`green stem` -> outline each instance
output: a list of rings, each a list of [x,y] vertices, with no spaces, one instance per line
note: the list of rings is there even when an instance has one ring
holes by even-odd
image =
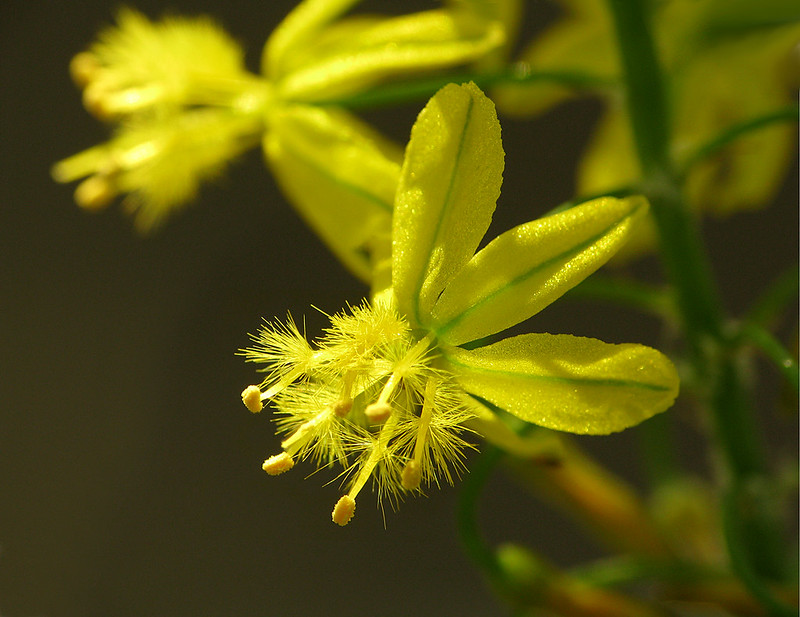
[[[685,174],[692,166],[717,152],[734,141],[747,134],[767,127],[777,123],[796,122],[798,118],[798,106],[790,106],[755,118],[750,119],[728,127],[718,135],[695,150],[682,164],[680,173]]]
[[[662,258],[666,272],[676,292],[678,305],[692,358],[700,382],[708,384],[708,400],[725,466],[727,491],[735,495],[744,483],[765,476],[766,464],[758,432],[744,387],[742,373],[735,354],[729,352],[724,330],[722,312],[717,290],[697,225],[683,199],[678,178],[669,156],[670,120],[663,74],[656,54],[645,0],[608,0],[615,24],[621,59],[626,79],[629,112],[638,155],[644,177],[643,187],[652,205],[652,213],[659,232]],[[776,557],[771,550],[764,551],[763,546],[776,546],[774,521],[765,520],[762,508],[739,512],[746,550],[741,553],[748,562],[747,567],[761,576],[775,577],[779,570]],[[734,557],[733,547],[729,547],[730,555]]]
[[[481,492],[491,473],[503,455],[503,451],[495,447],[487,447],[479,456],[472,466],[461,487],[457,518],[459,533],[466,552],[485,574],[490,584],[500,593],[504,593],[506,588],[502,568],[493,549],[486,543],[480,531],[477,518],[478,502]]]
[[[796,397],[800,391],[800,379],[797,362],[790,352],[769,332],[756,324],[747,323],[740,329],[740,337],[755,345],[772,361],[788,384],[793,388]]]
[[[630,307],[667,319],[674,319],[675,314],[670,294],[660,288],[630,279],[615,278],[596,274],[585,280],[565,294],[564,298],[603,300]]]
[[[797,302],[799,282],[799,268],[795,266],[788,269],[775,280],[749,311],[747,318],[747,322],[767,328],[771,327],[790,303]]]
[[[370,108],[428,99],[440,89],[450,83],[474,82],[483,89],[500,84],[527,84],[537,82],[555,83],[579,90],[606,88],[615,85],[613,81],[590,74],[577,71],[534,71],[527,63],[519,62],[498,71],[492,72],[466,72],[404,82],[383,84],[365,92],[313,101],[318,105],[336,105],[351,109]]]

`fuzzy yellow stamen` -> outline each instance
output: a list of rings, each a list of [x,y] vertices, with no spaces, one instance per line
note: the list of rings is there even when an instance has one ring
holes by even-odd
[[[335,413],[333,409],[329,408],[324,410],[316,415],[311,419],[302,424],[299,428],[286,439],[281,444],[282,449],[291,455],[293,455],[303,450],[305,446],[315,438],[316,430],[321,424],[331,419],[331,415]]]
[[[404,468],[401,475],[401,485],[407,490],[411,490],[415,489],[420,485],[421,479],[421,468],[414,459],[413,461],[408,462]]]
[[[354,514],[356,503],[354,499],[348,495],[343,495],[337,502],[332,513],[332,518],[333,522],[341,526],[347,525],[352,518]]]
[[[270,475],[278,475],[291,469],[294,465],[294,461],[288,453],[284,452],[272,456],[263,463],[262,468],[265,471]]]
[[[352,516],[355,508],[355,498],[363,488],[377,466],[383,456],[385,455],[387,443],[397,422],[397,416],[392,414],[386,424],[382,427],[377,439],[372,446],[369,456],[361,468],[355,481],[348,493],[337,502],[337,508],[342,504],[352,504],[352,508],[349,511],[349,515],[344,522],[338,522],[335,517],[336,511],[336,507],[334,510],[334,521],[341,525],[347,524]]]
[[[296,381],[298,377],[304,374],[304,368],[299,366],[280,378],[278,382],[262,393],[260,397],[262,401],[270,399]]]
[[[333,413],[338,417],[343,418],[349,413],[353,406],[352,389],[357,375],[356,371],[350,371],[345,374],[343,381],[342,392],[340,399],[333,404]]]
[[[378,403],[373,403],[367,406],[364,413],[368,420],[374,424],[378,424],[386,421],[390,416],[392,412],[392,407],[387,403],[376,402]]]
[[[421,481],[422,471],[422,461],[429,428],[437,385],[434,379],[430,378],[426,383],[424,398],[415,444],[413,459],[407,464],[402,473],[401,484],[407,490],[412,490],[418,488]]]
[[[364,413],[369,420],[374,423],[379,423],[384,422],[388,419],[392,412],[392,408],[389,401],[399,383],[400,379],[397,372],[393,372],[384,385],[377,401],[367,406]]]
[[[241,395],[243,403],[251,413],[258,413],[263,409],[263,405],[261,401],[261,392],[259,387],[255,385],[251,385],[244,389]]]

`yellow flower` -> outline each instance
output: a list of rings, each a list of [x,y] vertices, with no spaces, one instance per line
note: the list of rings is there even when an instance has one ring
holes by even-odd
[[[657,47],[668,82],[672,119],[672,154],[679,170],[687,166],[697,150],[730,127],[790,106],[800,80],[797,50],[800,43],[800,16],[794,4],[779,0],[755,3],[743,0],[670,0],[654,4],[652,24]],[[795,128],[785,123],[747,133],[714,155],[687,168],[686,186],[688,199],[695,208],[717,214],[762,206],[773,198],[788,167],[795,141]],[[531,43],[520,58],[534,71],[561,71],[613,83],[620,78],[613,23],[602,0],[560,0],[567,14]],[[578,195],[598,194],[636,184],[641,177],[622,91],[609,85],[595,92],[606,99],[606,110],[578,168]],[[494,96],[499,108],[513,114],[536,114],[580,92],[558,84],[542,82],[498,88]]]
[[[104,207],[120,194],[129,194],[126,204],[137,212],[136,225],[146,231],[193,197],[203,181],[221,172],[232,158],[261,141],[275,177],[308,222],[349,268],[366,281],[371,279],[371,258],[376,236],[389,237],[391,203],[403,153],[350,114],[329,106],[314,106],[317,102],[362,91],[378,82],[401,75],[478,61],[505,43],[503,15],[487,13],[484,1],[452,2],[444,8],[395,17],[341,17],[357,0],[306,0],[298,5],[273,32],[264,48],[261,76],[246,72],[240,47],[207,18],[173,18],[154,23],[132,10],[121,10],[117,26],[106,30],[88,52],[80,53],[71,64],[76,82],[83,87],[86,107],[98,116],[120,123],[114,139],[58,163],[52,171],[57,181],[68,182],[88,177],[76,190],[76,202],[90,210]]]
[[[679,385],[673,364],[658,351],[636,344],[615,345],[569,335],[523,334],[486,344],[484,340],[532,316],[600,267],[625,241],[648,207],[644,198],[602,198],[507,231],[475,253],[489,225],[500,190],[504,156],[494,106],[474,84],[450,85],[434,96],[417,119],[407,147],[394,206],[391,260],[391,286],[377,293],[372,301],[332,317],[332,325],[315,345],[308,344],[293,323],[265,326],[245,354],[250,361],[265,364],[266,380],[243,391],[243,402],[254,413],[268,400],[279,411],[279,430],[288,433],[280,453],[264,462],[265,471],[275,474],[291,469],[297,459],[310,457],[322,465],[342,464],[351,485],[332,513],[334,522],[346,525],[354,511],[356,497],[372,476],[376,479],[379,496],[395,496],[452,478],[451,468],[458,469],[463,442],[460,433],[465,421],[491,415],[485,406],[495,406],[529,423],[572,433],[605,434],[630,427],[671,406]]]

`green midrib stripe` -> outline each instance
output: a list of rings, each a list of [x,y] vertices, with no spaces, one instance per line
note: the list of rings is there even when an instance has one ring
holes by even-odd
[[[298,159],[335,185],[348,191],[370,203],[376,205],[391,215],[394,205],[387,202],[376,195],[357,185],[344,181],[338,177],[330,173],[324,168],[318,165],[311,159],[304,156],[296,149],[291,147],[281,140],[281,147],[290,153],[290,155]]]
[[[495,290],[488,295],[478,300],[462,312],[443,325],[436,328],[437,335],[445,334],[471,313],[489,301],[523,283],[529,278],[543,270],[560,261],[565,261],[569,258],[573,257],[602,238],[635,214],[642,207],[640,205],[620,220],[607,227],[602,231],[581,243],[545,261],[538,264],[529,270],[518,276],[505,285]]]
[[[433,250],[436,245],[445,219],[452,206],[452,196],[461,160],[466,138],[469,128],[474,101],[470,95],[466,111],[458,147],[443,205],[439,210],[439,214],[432,240],[427,252],[428,257],[421,271],[413,294],[414,302],[414,315],[417,323],[422,323],[420,312],[420,295],[422,286],[428,271]]]
[[[453,365],[464,368],[471,372],[500,375],[517,379],[536,380],[574,385],[589,385],[607,387],[628,387],[657,392],[668,392],[671,388],[667,386],[622,379],[605,379],[591,378],[563,377],[525,373],[517,373],[482,367],[477,367],[454,359],[446,353],[442,353],[447,362]]]

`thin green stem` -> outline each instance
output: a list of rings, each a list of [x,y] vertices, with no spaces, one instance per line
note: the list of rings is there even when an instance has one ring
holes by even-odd
[[[565,294],[564,298],[602,300],[626,306],[667,319],[674,319],[675,311],[672,300],[672,295],[663,289],[658,287],[630,279],[615,278],[596,274],[585,280]]]
[[[440,89],[449,83],[463,83],[472,81],[483,89],[500,84],[528,84],[536,82],[555,83],[579,90],[594,89],[605,89],[613,86],[615,82],[592,74],[575,71],[535,71],[527,63],[518,62],[496,72],[466,72],[397,83],[382,84],[366,92],[313,101],[318,105],[334,105],[353,109],[370,108],[428,99]]]
[[[656,53],[645,0],[608,0],[614,22],[627,87],[628,107],[639,160],[644,174],[643,188],[652,205],[651,210],[659,232],[662,258],[666,272],[676,292],[678,306],[698,381],[707,384],[709,405],[714,421],[717,442],[724,457],[726,490],[735,494],[741,484],[765,477],[766,469],[765,456],[736,353],[730,352],[724,330],[721,303],[698,227],[683,198],[678,178],[669,156],[670,122],[663,74]],[[767,515],[761,507],[739,513],[745,549],[741,553],[752,571],[763,577],[776,577],[779,571],[778,560],[771,547],[778,545],[773,515]]]
[[[459,500],[457,517],[459,534],[466,552],[485,574],[490,584],[501,593],[505,591],[505,583],[502,568],[493,549],[486,543],[480,531],[477,518],[478,502],[481,493],[493,470],[504,454],[498,447],[487,447],[479,456],[471,468],[462,485]]]
[[[681,173],[685,174],[692,166],[717,152],[729,144],[743,136],[770,126],[777,123],[798,122],[798,106],[793,105],[730,126],[713,138],[699,147],[682,162]]]
[[[768,328],[776,321],[789,304],[798,300],[799,278],[799,270],[797,266],[793,266],[780,275],[776,279],[762,295],[749,311],[746,322]]]
[[[649,559],[636,555],[619,555],[580,565],[570,570],[570,575],[590,585],[604,588],[613,587],[619,587],[642,582],[656,580],[663,583],[695,583],[702,580],[711,580],[722,577],[721,573],[700,565],[676,560],[664,561]]]
[[[748,323],[743,325],[739,333],[739,338],[755,345],[774,364],[788,384],[793,388],[796,397],[800,391],[800,373],[798,373],[798,363],[791,353],[770,332],[755,324]]]
[[[741,520],[738,513],[742,505],[739,498],[740,492],[730,492],[725,496],[723,506],[723,530],[729,550],[732,566],[736,574],[745,584],[751,593],[764,607],[771,617],[797,617],[798,609],[782,602],[761,579],[757,572],[753,570],[748,553],[748,547],[744,538],[745,531],[741,526]]]

